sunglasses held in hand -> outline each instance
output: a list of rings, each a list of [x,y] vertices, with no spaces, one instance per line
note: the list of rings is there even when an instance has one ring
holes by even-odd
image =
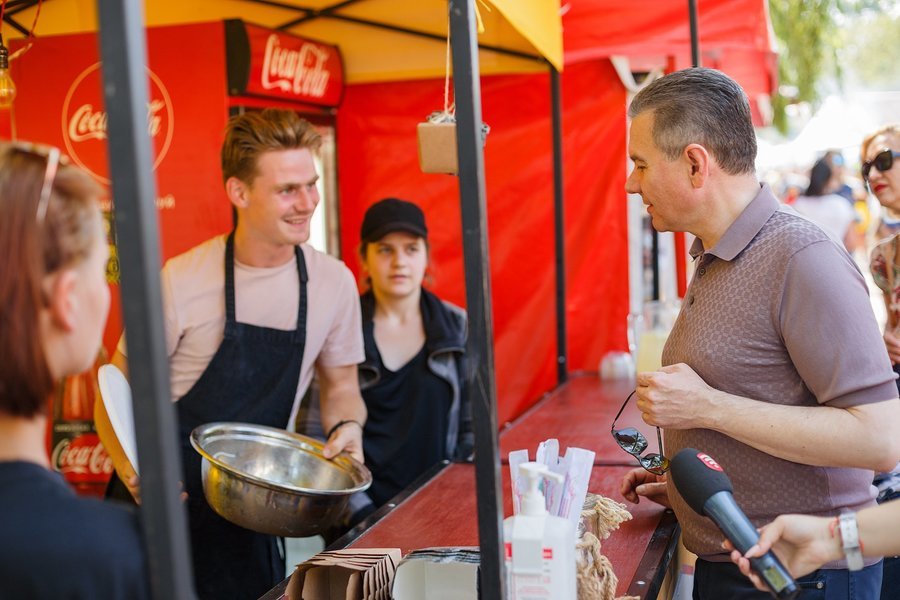
[[[670,466],[669,459],[662,454],[661,432],[659,427],[656,427],[658,442],[660,453],[653,453],[642,455],[648,446],[648,442],[644,435],[634,427],[629,427],[619,430],[614,427],[618,419],[635,392],[633,390],[626,399],[616,416],[611,427],[611,432],[618,445],[626,452],[636,458],[645,470],[656,475],[662,475],[668,471]]]
[[[893,166],[894,158],[900,157],[900,153],[885,149],[876,154],[873,159],[864,162],[861,169],[862,178],[868,182],[870,172],[873,167],[881,173],[889,171]]]

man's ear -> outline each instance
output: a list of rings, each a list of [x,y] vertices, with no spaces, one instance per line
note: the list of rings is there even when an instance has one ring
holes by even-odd
[[[64,269],[53,276],[47,293],[49,314],[53,324],[64,331],[69,332],[75,328],[77,317],[78,300],[76,292],[77,276],[76,271],[69,269]]]
[[[226,193],[231,203],[237,208],[246,208],[249,202],[248,199],[248,187],[246,183],[236,177],[231,177],[226,180],[225,187]]]
[[[709,175],[711,164],[710,156],[707,150],[701,144],[689,144],[684,150],[683,154],[687,162],[689,169],[689,174],[693,187],[697,188],[702,187]]]

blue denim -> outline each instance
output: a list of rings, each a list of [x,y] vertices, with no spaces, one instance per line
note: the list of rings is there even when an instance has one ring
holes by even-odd
[[[900,600],[900,556],[885,557],[881,593],[881,600]]]
[[[882,574],[882,561],[856,572],[834,569],[821,569],[796,580],[801,590],[798,600],[878,600],[881,592]],[[771,600],[773,596],[768,592],[763,592],[756,589],[747,577],[741,574],[737,566],[730,562],[712,562],[698,559],[695,567],[694,576],[693,600]]]

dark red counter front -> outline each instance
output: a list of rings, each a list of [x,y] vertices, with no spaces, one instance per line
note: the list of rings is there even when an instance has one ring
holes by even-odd
[[[528,449],[532,457],[539,442],[551,437],[558,438],[562,453],[569,445],[593,450],[597,453],[588,491],[625,502],[618,491],[621,479],[634,463],[616,444],[609,432],[613,417],[632,388],[630,383],[609,383],[588,376],[576,378],[547,395],[533,408],[502,431],[500,437],[501,457],[504,463],[510,450]],[[414,549],[435,546],[478,546],[477,508],[474,464],[448,464],[416,490],[410,492],[393,507],[388,507],[376,514],[377,521],[367,523],[335,543],[334,547],[398,547],[405,554]],[[655,597],[675,547],[677,528],[672,512],[644,500],[640,505],[625,503],[633,517],[602,543],[602,551],[610,560],[619,579],[617,595],[628,593],[651,599]],[[621,417],[621,425],[641,426],[650,440],[656,439],[652,429],[642,425],[638,411],[630,405]],[[503,465],[504,517],[512,514],[508,466]],[[282,597],[284,587],[282,583],[264,597],[269,600]]]

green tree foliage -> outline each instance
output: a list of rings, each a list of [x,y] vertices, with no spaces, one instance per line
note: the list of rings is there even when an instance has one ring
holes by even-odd
[[[790,103],[803,101],[816,104],[819,98],[819,83],[824,76],[831,75],[838,81],[842,81],[845,62],[842,51],[855,42],[854,38],[868,33],[851,28],[848,32],[848,24],[858,22],[855,18],[864,15],[883,15],[888,21],[897,10],[893,0],[769,0],[770,15],[779,53],[779,89],[773,100],[775,126],[784,133],[787,129],[785,107]],[[882,49],[893,56],[897,41],[896,32],[900,27],[895,27],[893,37],[884,34]]]
[[[848,37],[845,63],[848,70],[852,70],[859,85],[871,90],[900,90],[900,9],[892,12],[880,12],[864,16]]]

